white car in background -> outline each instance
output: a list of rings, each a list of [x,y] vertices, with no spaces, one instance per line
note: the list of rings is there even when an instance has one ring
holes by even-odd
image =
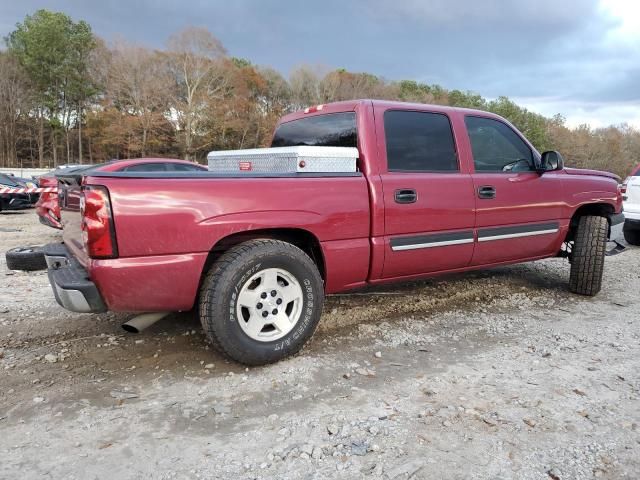
[[[625,179],[622,189],[625,220],[624,229],[624,237],[627,242],[632,245],[640,245],[640,164],[633,171],[630,176]]]

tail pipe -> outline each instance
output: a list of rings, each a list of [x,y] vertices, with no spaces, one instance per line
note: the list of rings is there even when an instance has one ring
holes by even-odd
[[[143,330],[147,328],[166,316],[172,312],[154,312],[152,313],[144,313],[136,316],[131,319],[122,325],[122,328],[126,331],[132,333],[139,333]]]

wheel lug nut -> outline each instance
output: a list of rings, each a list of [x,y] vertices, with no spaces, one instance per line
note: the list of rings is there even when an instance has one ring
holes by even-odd
[[[273,315],[277,315],[278,314],[278,310],[277,309],[273,309],[272,312]]]
[[[263,311],[262,314],[262,316],[266,318],[269,314],[267,311]]]
[[[261,298],[263,299],[267,298],[267,294],[268,293],[264,292],[261,294]]]
[[[258,308],[256,309],[261,309],[263,308],[263,304],[262,303],[258,303],[256,307]]]
[[[274,297],[278,294],[277,293],[276,290],[272,290],[271,292],[271,296]]]
[[[282,304],[282,299],[278,298],[276,301],[277,306],[278,305]]]

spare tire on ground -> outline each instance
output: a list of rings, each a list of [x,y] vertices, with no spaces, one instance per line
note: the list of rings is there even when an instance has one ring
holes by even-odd
[[[8,269],[12,270],[33,271],[42,270],[47,268],[47,265],[42,247],[34,246],[27,246],[23,247],[18,247],[8,250],[5,255]]]

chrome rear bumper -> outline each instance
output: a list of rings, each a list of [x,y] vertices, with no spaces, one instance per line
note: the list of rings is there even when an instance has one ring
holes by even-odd
[[[44,247],[45,258],[48,266],[48,277],[57,302],[64,308],[73,312],[88,313],[104,313],[107,309],[96,285],[90,280],[87,272],[72,255],[63,243],[49,244]]]

